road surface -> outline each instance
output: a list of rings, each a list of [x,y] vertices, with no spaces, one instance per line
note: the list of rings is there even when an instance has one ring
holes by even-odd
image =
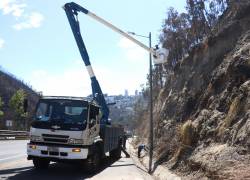
[[[64,164],[57,163],[51,164],[48,170],[39,171],[34,169],[31,161],[26,160],[26,145],[27,141],[23,140],[18,140],[14,141],[0,141],[0,180],[6,179],[13,180],[19,180],[23,179],[28,180],[30,179],[35,180],[47,180],[54,179],[52,180],[61,179],[68,179],[72,180],[76,179],[99,180],[151,180],[151,178],[145,171],[145,170],[136,165],[131,158],[127,158],[123,157],[115,162],[113,162],[108,158],[105,159],[103,164],[99,172],[95,174],[90,175],[85,173],[80,169],[74,165]]]

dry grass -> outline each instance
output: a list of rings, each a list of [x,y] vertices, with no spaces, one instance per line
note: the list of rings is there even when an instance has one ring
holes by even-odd
[[[239,112],[240,106],[240,99],[239,97],[235,97],[231,104],[228,112],[227,115],[224,120],[222,124],[219,128],[218,132],[218,136],[219,136],[223,135],[226,129],[231,126],[232,122],[235,118],[236,117],[238,112]]]
[[[195,139],[196,133],[196,129],[194,125],[191,120],[189,120],[186,122],[181,126],[179,134],[180,134],[180,141],[181,143],[179,147],[176,152],[171,161],[173,161],[177,163],[183,156],[184,155],[190,150],[195,142],[196,138]]]

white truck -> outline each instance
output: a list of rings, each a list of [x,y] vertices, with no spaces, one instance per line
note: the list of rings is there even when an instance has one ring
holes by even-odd
[[[105,153],[109,152],[111,157],[115,158],[119,158],[121,154],[122,137],[124,133],[123,127],[107,124],[102,124],[101,121],[102,116],[99,105],[94,102],[89,101],[83,98],[71,97],[42,97],[37,104],[36,113],[34,120],[32,123],[30,131],[30,141],[27,146],[28,159],[33,161],[35,167],[39,169],[48,167],[51,161],[58,162],[74,162],[82,164],[90,171],[95,171],[97,170],[101,160],[105,155]]]

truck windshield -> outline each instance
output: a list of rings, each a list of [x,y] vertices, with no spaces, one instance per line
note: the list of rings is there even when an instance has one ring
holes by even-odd
[[[37,107],[36,114],[36,120],[41,121],[59,121],[62,123],[71,123],[82,124],[86,123],[88,114],[88,109],[87,105],[79,101],[60,101],[56,100],[58,101],[40,101]]]

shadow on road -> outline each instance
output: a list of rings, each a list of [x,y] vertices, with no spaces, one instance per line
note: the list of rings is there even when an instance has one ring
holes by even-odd
[[[72,180],[77,179],[81,179],[90,178],[95,175],[98,174],[105,169],[109,167],[112,167],[112,164],[117,160],[112,160],[109,158],[105,158],[99,171],[94,174],[89,174],[86,172],[84,172],[84,169],[72,164],[57,163],[51,164],[47,170],[37,170],[32,166],[25,167],[19,168],[15,168],[3,170],[0,170],[0,179],[19,180],[25,179],[26,180],[32,179],[33,180],[53,180],[57,179],[64,180],[68,179]],[[132,164],[127,164],[127,166],[130,166],[134,164]]]

